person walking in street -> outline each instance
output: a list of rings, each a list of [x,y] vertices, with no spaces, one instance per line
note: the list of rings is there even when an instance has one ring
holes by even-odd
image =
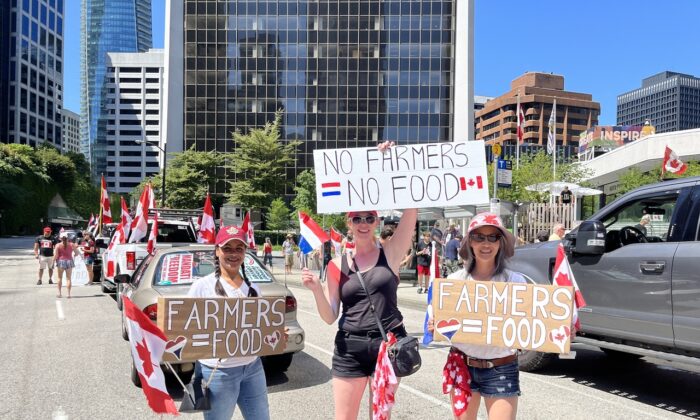
[[[57,280],[58,293],[56,297],[61,298],[62,296],[62,283],[63,275],[65,272],[68,298],[71,298],[71,283],[72,271],[75,265],[74,258],[75,256],[79,256],[79,247],[74,243],[69,241],[67,233],[63,232],[59,236],[60,242],[56,245],[53,260],[55,267],[56,265],[58,279]]]
[[[457,271],[459,267],[458,264],[458,253],[462,238],[462,234],[456,234],[448,241],[445,247],[445,262],[447,273],[448,275],[453,273]]]
[[[489,419],[515,419],[520,392],[517,349],[485,345],[453,343],[443,370],[443,392],[450,394],[454,417],[459,420],[476,420],[481,399],[484,399]],[[507,259],[514,255],[515,238],[504,226],[499,216],[489,213],[482,213],[474,217],[468,226],[468,234],[462,241],[459,253],[464,262],[464,268],[448,276],[449,279],[466,282],[473,281],[490,281],[520,283],[526,282],[523,275],[505,268]],[[428,327],[429,331],[434,331],[434,320],[429,318]]]
[[[95,257],[97,250],[94,238],[89,231],[85,231],[83,236],[83,240],[81,244],[83,251],[83,256],[87,271],[88,275],[88,286],[93,284],[94,275],[93,268]]]
[[[295,243],[291,234],[287,234],[285,242],[284,240],[282,247],[285,260],[285,274],[292,274],[292,268],[294,260],[294,249]]]
[[[397,303],[397,291],[399,283],[399,266],[409,246],[417,217],[417,209],[408,209],[403,212],[402,217],[391,238],[386,241],[382,247],[377,247],[375,232],[379,223],[377,211],[352,211],[347,213],[347,225],[355,240],[355,252],[351,255],[346,255],[333,259],[328,265],[328,281],[322,284],[318,276],[307,269],[302,272],[302,283],[312,291],[320,317],[330,326],[339,318],[331,371],[336,420],[353,420],[358,418],[361,400],[366,387],[376,367],[379,348],[383,340],[374,313],[378,316],[386,333],[391,332],[399,339],[407,335]],[[379,146],[381,152],[392,143],[386,142]],[[367,290],[361,285],[359,272]]]
[[[52,280],[54,265],[53,263],[54,249],[58,241],[52,236],[52,229],[46,226],[43,230],[43,235],[37,237],[34,244],[34,254],[39,263],[37,286],[42,284],[44,270],[48,269],[48,283],[53,284]]]
[[[197,395],[202,387],[206,387],[211,409],[203,413],[205,420],[216,420],[231,419],[237,405],[244,419],[266,420],[270,418],[266,380],[261,359],[256,356],[242,356],[222,359],[199,359],[195,365],[195,372],[192,384]],[[244,261],[247,249],[247,234],[239,226],[222,226],[215,239],[215,272],[195,281],[188,292],[188,297],[217,297],[240,298],[261,296],[257,285],[251,283],[245,272]]]
[[[559,223],[555,224],[552,230],[552,233],[547,240],[552,241],[562,240],[565,234],[565,228],[563,224]]]
[[[422,240],[416,245],[417,265],[418,287],[417,294],[427,293],[430,279],[431,251],[430,233],[426,231],[422,235]]]
[[[271,240],[268,236],[267,238],[266,236],[263,248],[263,265],[267,263],[271,270],[272,268],[272,247]]]

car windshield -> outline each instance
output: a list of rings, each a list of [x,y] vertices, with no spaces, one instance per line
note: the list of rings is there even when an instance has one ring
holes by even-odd
[[[214,249],[201,251],[203,250],[192,251],[184,250],[177,252],[164,254],[158,262],[153,278],[153,284],[157,286],[182,285],[192,284],[197,279],[207,276],[215,271]],[[246,275],[253,283],[268,283],[272,282],[272,276],[268,270],[262,266],[259,260],[250,254],[246,254],[244,262]]]

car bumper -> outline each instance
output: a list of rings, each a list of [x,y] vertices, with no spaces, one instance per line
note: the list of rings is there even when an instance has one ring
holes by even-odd
[[[298,323],[299,322],[294,321],[294,322],[285,326],[288,328],[288,339],[287,344],[283,353],[295,353],[303,350],[305,341],[305,335],[304,331]]]

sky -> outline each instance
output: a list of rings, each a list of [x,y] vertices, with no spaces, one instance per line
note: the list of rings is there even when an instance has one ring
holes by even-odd
[[[612,125],[616,123],[616,95],[641,87],[641,79],[666,70],[689,74],[700,77],[700,56],[698,48],[700,41],[700,0],[671,0],[664,2],[657,0],[596,0],[578,1],[556,0],[475,0],[475,26],[474,95],[498,96],[509,90],[511,81],[527,71],[541,71],[565,76],[565,90],[592,94],[594,100],[601,104],[600,125]],[[80,112],[80,0],[68,0],[65,18],[65,40],[64,107],[75,112]],[[165,0],[152,0],[154,48],[163,48]]]

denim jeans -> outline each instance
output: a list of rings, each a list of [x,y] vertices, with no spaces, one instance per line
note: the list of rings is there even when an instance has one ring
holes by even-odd
[[[211,409],[204,413],[204,420],[228,420],[232,418],[236,405],[240,408],[242,416],[247,420],[270,420],[266,380],[261,360],[258,357],[256,361],[247,365],[229,368],[218,368],[215,373],[209,386],[209,396]],[[213,369],[196,362],[193,387],[201,386],[208,381]]]

